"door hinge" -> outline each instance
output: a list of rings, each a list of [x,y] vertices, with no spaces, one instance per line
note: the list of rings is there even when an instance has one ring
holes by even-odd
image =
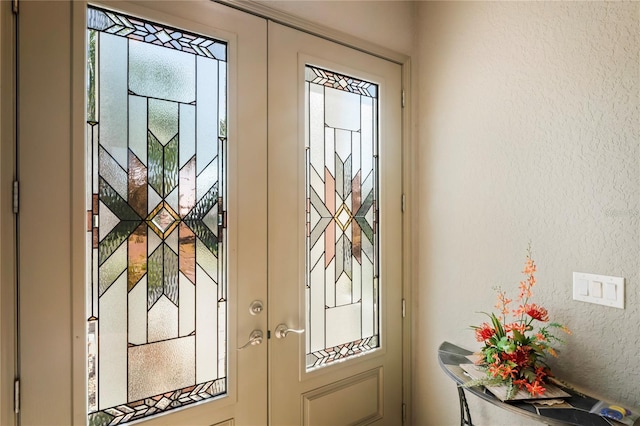
[[[403,89],[401,92],[401,105],[403,109],[405,106],[406,98],[405,94],[405,90]]]
[[[18,0],[13,0],[12,3],[12,9],[13,13],[17,15],[18,13]]]
[[[13,197],[13,214],[17,214],[19,210],[19,182],[14,180],[13,185],[12,193]]]
[[[402,194],[401,199],[401,210],[404,214],[406,207],[406,195],[404,194]]]
[[[402,423],[405,424],[406,422],[406,403],[402,403]]]
[[[405,318],[406,316],[406,300],[404,299],[402,299],[402,318]]]
[[[20,408],[20,381],[19,379],[15,379],[14,384],[14,410],[15,414],[19,414]]]

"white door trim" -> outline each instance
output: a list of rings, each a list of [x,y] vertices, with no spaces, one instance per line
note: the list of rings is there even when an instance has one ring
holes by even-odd
[[[16,136],[16,19],[12,9],[12,2],[0,2],[0,189],[0,255],[0,345],[1,349],[0,354],[0,424],[15,425],[14,402],[14,379],[17,366],[16,321],[16,238],[15,233],[16,215],[12,213],[12,185],[16,175],[15,152]]]

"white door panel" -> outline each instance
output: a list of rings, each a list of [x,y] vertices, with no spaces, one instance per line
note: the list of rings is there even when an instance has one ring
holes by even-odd
[[[81,2],[25,2],[20,4],[19,25],[19,179],[22,183],[22,211],[19,216],[19,283],[20,289],[19,316],[21,403],[20,422],[24,425],[56,425],[85,424],[87,420],[87,317],[85,300],[91,300],[84,282],[90,265],[86,259],[87,214],[85,180],[92,166],[85,167],[85,79],[86,5]],[[264,424],[267,408],[266,342],[237,352],[235,348],[245,343],[254,329],[266,332],[266,129],[266,21],[211,2],[142,2],[137,3],[107,2],[101,6],[150,21],[228,42],[227,204],[228,280],[227,342],[221,342],[227,349],[226,394],[210,402],[187,405],[185,409],[166,410],[166,415],[154,417],[148,424],[194,424],[209,425],[231,421],[237,424]],[[260,315],[250,315],[249,306],[253,300],[265,301],[265,309]],[[116,377],[104,371],[101,378],[105,387],[117,386]],[[149,328],[147,334],[156,340],[163,340],[166,336]],[[180,335],[188,334],[189,321],[182,317]],[[129,374],[141,368],[132,357],[129,361]],[[146,374],[147,387],[154,389],[156,378]],[[133,401],[141,394],[134,389],[128,392]],[[144,328],[135,331],[138,341],[145,332]],[[124,406],[121,417],[125,418],[129,412]],[[174,383],[184,383],[184,378],[176,377]],[[131,122],[126,121],[119,126],[126,128]],[[119,322],[126,327],[127,319]]]
[[[400,121],[401,66],[277,24],[269,23],[269,289],[270,309],[269,326],[272,331],[270,365],[271,425],[295,425],[400,424],[402,407],[401,240],[401,138]],[[327,285],[311,280],[310,288],[306,290],[306,233],[310,233],[305,205],[315,201],[306,199],[305,190],[306,161],[305,140],[309,119],[305,115],[305,68],[306,64],[377,84],[379,108],[359,109],[357,103],[372,99],[345,91],[327,90],[323,114],[325,138],[334,138],[338,156],[345,157],[334,163],[327,159],[334,155],[332,151],[324,156],[326,175],[312,171],[309,180],[322,181],[327,193],[318,195],[328,207],[319,206],[326,218],[317,222],[323,226],[328,223],[327,245],[311,256],[309,263],[326,260],[325,274]],[[364,197],[358,170],[365,170],[365,163],[375,161],[370,149],[368,157],[363,142],[361,149],[341,152],[340,138],[351,138],[351,144],[379,131],[379,140],[377,169],[380,185],[373,208],[379,208],[379,220],[371,210],[371,217],[356,217],[355,206],[361,205],[353,198]],[[379,312],[379,318],[370,318],[362,306],[368,296],[362,279],[362,288],[357,288],[356,274],[365,275],[365,263],[357,267],[357,249],[364,260],[363,233],[355,233],[352,228],[357,219],[363,228],[370,222],[381,242],[379,253],[372,256],[372,263],[377,263],[373,285],[379,288],[374,310]],[[294,329],[306,329],[305,334],[294,334],[274,339],[273,332],[280,323]],[[307,370],[307,352],[316,354],[325,366]],[[325,298],[326,306],[306,306],[309,292]],[[348,350],[356,352],[368,343],[375,348],[361,356],[347,357]],[[369,115],[369,130],[360,119],[365,113]],[[315,316],[318,309],[322,322],[314,328]],[[352,177],[354,194],[347,195],[352,185],[347,176]],[[373,334],[380,344],[365,339]],[[345,192],[340,195],[339,185],[344,185]],[[347,244],[342,252],[340,240]],[[344,254],[351,249],[354,257]],[[316,155],[311,147],[311,158]],[[309,215],[316,214],[312,207]]]

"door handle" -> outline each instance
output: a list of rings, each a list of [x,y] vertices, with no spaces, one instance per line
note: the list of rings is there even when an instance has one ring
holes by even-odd
[[[257,329],[252,331],[249,337],[249,341],[242,346],[236,349],[238,350],[242,350],[249,346],[253,346],[262,344],[263,338],[263,331]]]
[[[277,326],[275,330],[275,334],[277,338],[281,339],[286,337],[288,333],[302,334],[306,330],[302,329],[293,329],[289,328],[286,324],[282,323]]]

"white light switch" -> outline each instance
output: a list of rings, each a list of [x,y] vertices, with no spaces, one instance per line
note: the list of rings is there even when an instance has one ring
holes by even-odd
[[[580,301],[624,309],[624,278],[585,273],[573,272],[573,299]]]
[[[581,296],[588,296],[589,292],[589,281],[585,279],[578,279],[577,282],[577,294]]]
[[[589,291],[589,296],[591,296],[597,298],[602,298],[602,282],[598,281],[592,281],[590,282]]]
[[[604,286],[604,298],[611,301],[615,301],[617,298],[617,285],[613,283],[605,283]]]

